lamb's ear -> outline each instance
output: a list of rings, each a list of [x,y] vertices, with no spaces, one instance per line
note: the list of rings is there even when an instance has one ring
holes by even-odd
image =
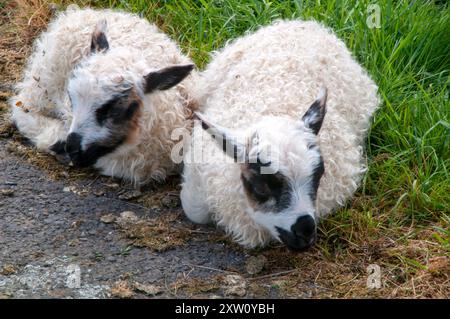
[[[91,45],[90,47],[91,53],[104,52],[108,50],[109,48],[109,44],[106,37],[105,32],[106,32],[107,24],[106,20],[102,20],[97,23],[97,24],[92,35],[91,41]]]
[[[237,138],[232,135],[229,130],[218,125],[214,124],[205,118],[204,116],[197,112],[194,112],[195,117],[201,121],[202,127],[205,131],[213,137],[215,141],[222,150],[236,162],[243,163],[245,160],[246,153],[245,151],[245,147],[243,144],[238,142]]]
[[[316,99],[304,115],[302,119],[306,127],[312,130],[313,133],[317,135],[322,125],[326,112],[327,90],[326,88],[322,88],[319,93]]]
[[[144,76],[145,83],[144,84],[144,93],[146,94],[151,92],[155,90],[166,90],[178,84],[193,70],[194,66],[192,63],[187,65],[183,65],[168,67],[148,74]]]

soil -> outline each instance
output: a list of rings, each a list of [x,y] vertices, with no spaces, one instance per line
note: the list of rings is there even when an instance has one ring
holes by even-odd
[[[170,284],[181,278],[201,278],[206,281],[210,276],[226,273],[220,270],[234,269],[243,269],[246,255],[238,252],[220,242],[214,242],[208,239],[209,234],[218,232],[212,227],[200,227],[192,225],[180,212],[180,208],[150,209],[138,204],[119,199],[125,190],[109,178],[79,179],[54,180],[50,175],[23,159],[7,151],[8,141],[0,140],[0,188],[5,194],[0,196],[0,266],[11,265],[13,274],[0,275],[0,293],[7,294],[11,297],[107,297],[111,287],[122,278],[143,284],[156,284],[165,288],[161,297],[174,295],[170,288]],[[182,233],[183,237],[168,249],[160,251],[146,247],[136,247],[133,241],[118,223],[101,217],[110,214],[111,219],[120,218],[120,214],[127,211],[135,213],[137,220],[130,223],[130,227],[143,223],[154,224],[167,217],[175,217],[160,230],[159,234],[152,234],[148,231],[143,236],[154,235],[163,237],[170,233]],[[81,286],[69,290],[65,285],[70,278],[71,267],[79,267],[81,276]],[[218,269],[209,270],[201,266]]]

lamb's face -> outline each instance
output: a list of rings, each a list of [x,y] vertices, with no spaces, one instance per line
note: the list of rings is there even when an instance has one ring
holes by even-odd
[[[241,173],[241,181],[247,206],[246,211],[255,222],[269,231],[274,238],[284,243],[290,248],[296,250],[303,250],[313,245],[316,239],[316,198],[320,180],[324,172],[324,163],[317,142],[317,136],[324,118],[326,103],[326,91],[323,91],[302,118],[297,120],[279,117],[267,117],[263,119],[252,128],[246,143],[239,143],[233,138],[228,130],[208,122],[202,115],[198,116],[203,122],[203,126],[210,134],[215,136],[219,145],[225,147],[224,151],[240,163]]]
[[[258,123],[248,144],[249,151],[248,162],[241,165],[241,180],[248,207],[247,212],[254,221],[269,231],[273,237],[295,250],[302,250],[308,248],[316,241],[316,209],[315,201],[320,180],[324,172],[324,164],[317,144],[316,135],[301,122],[279,117],[269,117]]]
[[[124,144],[133,144],[138,134],[140,113],[143,107],[143,99],[145,94],[150,94],[158,90],[165,90],[174,86],[184,79],[193,70],[193,65],[174,66],[150,72],[146,74],[134,74],[123,61],[134,63],[128,59],[127,53],[131,49],[114,48],[110,49],[104,30],[107,24],[102,20],[97,26],[92,36],[91,49],[91,55],[85,58],[73,71],[68,81],[68,93],[71,104],[73,117],[66,142],[58,142],[52,150],[66,151],[75,166],[89,166],[95,164],[98,159],[116,150]]]
[[[73,112],[73,117],[65,149],[74,165],[79,166],[86,166],[93,165],[101,157],[112,152],[124,144],[132,143],[138,131],[138,123],[140,112],[142,108],[142,99],[135,86],[118,82],[115,86],[114,81],[102,80],[81,75],[71,79],[68,90]]]

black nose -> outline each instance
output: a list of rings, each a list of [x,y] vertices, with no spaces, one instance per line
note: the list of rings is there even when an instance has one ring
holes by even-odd
[[[81,142],[82,138],[80,134],[74,133],[70,133],[67,138],[65,148],[66,151],[72,159],[80,154],[81,150]]]
[[[314,218],[309,215],[305,215],[307,216],[303,216],[299,217],[294,225],[292,225],[291,230],[295,236],[301,239],[306,242],[308,242],[315,238],[316,228],[316,224]]]
[[[316,237],[316,224],[314,218],[308,215],[298,218],[294,225],[291,226],[291,231],[288,231],[277,226],[276,228],[279,234],[279,237],[282,242],[287,245],[289,249],[297,251],[303,251],[311,247],[315,243]]]

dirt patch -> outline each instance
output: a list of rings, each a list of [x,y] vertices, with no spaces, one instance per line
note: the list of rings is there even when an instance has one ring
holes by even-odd
[[[214,276],[207,279],[197,278],[181,278],[170,284],[170,291],[173,296],[186,295],[189,297],[195,297],[199,298],[204,297],[209,297],[220,290],[223,280],[223,276],[219,275],[218,276]]]
[[[190,231],[180,222],[182,219],[182,212],[164,214],[159,217],[145,220],[119,221],[117,223],[121,231],[125,234],[126,238],[131,239],[134,246],[139,247],[145,247],[155,251],[161,252],[176,247],[186,245],[191,235]]]

